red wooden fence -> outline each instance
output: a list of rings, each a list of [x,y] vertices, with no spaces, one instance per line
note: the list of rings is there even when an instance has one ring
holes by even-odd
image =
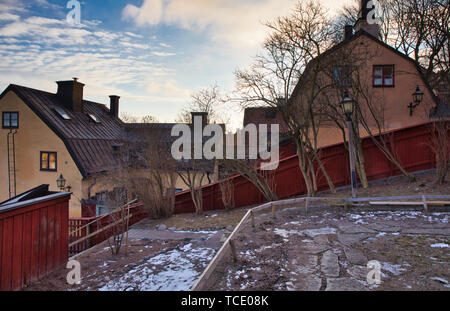
[[[64,193],[59,193],[36,199],[0,207],[0,291],[18,290],[34,281],[43,277],[52,271],[67,263],[68,255],[68,213],[70,194]]]
[[[427,123],[397,130],[383,134],[384,140],[390,142],[388,146],[394,153],[400,164],[409,172],[417,171],[435,168],[435,155],[430,147],[432,123]],[[299,168],[298,157],[294,155],[280,161],[279,167],[275,173],[276,192],[279,198],[282,199],[305,194],[306,188]],[[346,186],[350,184],[348,151],[342,143],[320,149],[320,155],[326,169],[336,187]],[[399,175],[400,171],[386,158],[369,136],[363,140],[362,145],[365,158],[365,164],[367,175],[369,181]],[[240,175],[232,177],[236,207],[241,207],[264,203],[265,199],[253,184]],[[203,194],[204,210],[211,210],[224,209],[221,197],[219,183],[214,183],[203,187]],[[175,213],[193,213],[195,209],[189,191],[185,191],[176,195],[175,208]],[[318,175],[318,190],[328,190],[328,184],[323,175]]]
[[[69,230],[70,234],[69,239],[69,244],[79,240],[88,235],[94,233],[111,224],[118,221],[120,218],[120,211],[118,212],[114,212],[107,216],[101,219],[104,215],[86,218],[69,218]],[[114,228],[110,228],[74,245],[69,248],[69,252],[71,256],[88,249],[108,239],[112,234]],[[140,221],[148,216],[148,215],[143,208],[143,204],[139,203],[130,206],[126,208],[126,212],[129,210],[131,217],[129,221],[130,226]],[[89,227],[85,225],[90,224]]]

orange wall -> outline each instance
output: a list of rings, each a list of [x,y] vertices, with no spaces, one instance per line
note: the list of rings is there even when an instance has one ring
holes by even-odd
[[[359,64],[361,67],[360,74],[361,84],[365,86],[366,93],[372,102],[372,106],[377,108],[377,115],[384,120],[383,131],[391,130],[419,124],[429,121],[429,113],[431,108],[435,106],[432,95],[419,74],[415,64],[363,35],[351,43],[350,50],[357,53],[363,53],[368,56],[363,65]],[[373,81],[372,74],[374,65],[394,65],[395,86],[379,88],[373,86]],[[319,147],[335,144],[343,141],[342,131],[333,125],[321,127],[318,135]],[[413,100],[412,95],[416,90],[417,85],[424,94],[423,101],[420,106],[415,109],[413,116],[410,116],[410,111],[408,106]],[[361,107],[375,135],[379,132],[374,125],[373,119],[365,107],[368,107],[363,103]],[[367,132],[360,126],[361,137],[368,136]],[[335,97],[334,101],[339,104],[341,100],[336,97],[334,92],[330,97]],[[329,57],[334,57],[332,53]]]

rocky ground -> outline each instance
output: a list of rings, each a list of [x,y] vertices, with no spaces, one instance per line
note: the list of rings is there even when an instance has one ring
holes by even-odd
[[[230,258],[220,264],[213,276],[213,282],[209,290],[304,290],[308,291],[361,290],[450,290],[450,227],[448,223],[449,212],[425,213],[413,210],[380,210],[359,208],[345,211],[341,208],[331,208],[321,207],[307,212],[302,208],[289,208],[277,213],[275,220],[269,215],[257,216],[255,229],[248,223],[238,237],[236,244],[238,260],[235,264]],[[367,274],[377,266],[367,267],[369,261],[376,261],[380,266],[381,284],[368,285]]]

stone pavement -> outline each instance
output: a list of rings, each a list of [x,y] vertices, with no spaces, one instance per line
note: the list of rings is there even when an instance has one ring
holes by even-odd
[[[267,214],[257,218],[257,229],[249,227],[240,232],[236,245],[239,261],[235,264],[228,262],[221,269],[226,271],[225,277],[218,276],[216,282],[211,289],[220,290],[263,290],[330,291],[393,290],[450,290],[450,254],[449,250],[450,238],[449,212],[437,213],[425,213],[407,210],[379,211],[371,209],[344,211],[334,209],[305,214],[301,209],[287,209],[277,214],[274,220]],[[380,264],[381,284],[368,284],[367,278],[373,267],[369,268],[368,263],[374,260]]]

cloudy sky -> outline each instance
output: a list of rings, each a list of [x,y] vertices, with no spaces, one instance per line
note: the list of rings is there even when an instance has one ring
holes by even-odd
[[[107,104],[109,94],[121,95],[121,110],[137,116],[152,115],[164,122],[172,122],[183,106],[190,101],[190,93],[216,83],[225,91],[232,91],[234,84],[233,71],[248,66],[265,36],[265,30],[261,23],[286,14],[291,10],[296,0],[94,0],[81,0],[81,24],[77,26],[68,23],[66,17],[71,10],[67,8],[68,0],[0,0],[0,90],[4,89],[11,83],[32,87],[56,93],[56,81],[78,77],[85,85],[85,98]],[[322,0],[332,12],[352,0]]]

